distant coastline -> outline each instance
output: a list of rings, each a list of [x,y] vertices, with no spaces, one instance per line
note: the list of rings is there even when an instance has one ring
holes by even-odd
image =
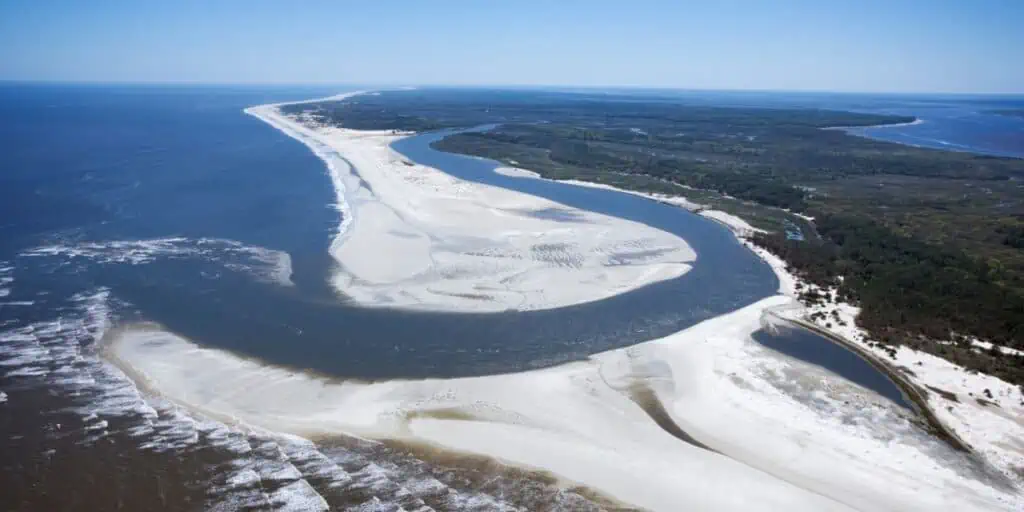
[[[988,111],[988,113],[1007,117],[1011,117],[1024,118],[1024,109],[998,109],[994,110]]]
[[[847,131],[856,129],[879,128],[893,128],[907,126],[912,126],[922,124],[925,122],[922,118],[915,117],[913,121],[894,123],[886,123],[874,125],[839,126],[835,126],[822,128],[824,130],[836,130]]]

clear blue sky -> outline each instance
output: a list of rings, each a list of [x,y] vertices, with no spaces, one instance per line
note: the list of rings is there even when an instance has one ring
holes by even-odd
[[[414,84],[495,84],[671,87],[676,88],[928,92],[1024,92],[1024,0],[749,0],[745,1],[543,0],[407,0],[299,1],[0,0],[0,80],[163,82]]]

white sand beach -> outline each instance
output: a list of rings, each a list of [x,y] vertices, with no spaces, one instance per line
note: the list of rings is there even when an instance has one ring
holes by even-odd
[[[653,510],[920,511],[941,510],[1020,510],[1021,497],[992,485],[971,470],[966,458],[912,424],[906,412],[888,400],[816,367],[782,356],[749,340],[766,309],[793,306],[792,299],[779,295],[659,340],[595,355],[589,360],[536,371],[474,378],[363,383],[333,381],[244,359],[222,350],[203,348],[168,332],[146,328],[125,330],[109,343],[110,358],[164,397],[214,418],[315,439],[342,433],[373,439],[397,439],[424,442],[457,451],[490,456],[511,464],[547,470],[570,482],[591,487],[624,502]],[[661,427],[652,416],[652,404],[661,404],[670,420],[689,436],[719,453],[690,444]],[[649,390],[648,403],[644,403],[635,390]]]
[[[572,208],[541,198],[457,179],[436,169],[408,162],[388,145],[406,135],[387,132],[359,131],[319,125],[309,118],[299,119],[282,115],[275,104],[247,109],[250,113],[308,145],[326,161],[337,191],[344,221],[330,250],[339,266],[331,282],[341,294],[361,305],[395,307],[443,311],[490,311],[547,309],[594,301],[685,274],[697,256],[683,239],[641,224]]]

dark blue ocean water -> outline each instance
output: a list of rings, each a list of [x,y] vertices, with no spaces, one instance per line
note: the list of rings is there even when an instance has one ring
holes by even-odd
[[[936,149],[970,152],[998,156],[1024,158],[1024,117],[995,114],[995,110],[1019,110],[1024,112],[1024,97],[988,99],[945,97],[875,108],[874,112],[916,116],[921,124],[851,129],[849,133],[892,142]]]
[[[326,251],[340,221],[334,193],[322,162],[302,145],[241,111],[250,105],[336,94],[337,89],[283,88],[3,85],[0,91],[0,267],[12,265],[10,291],[0,302],[21,302],[20,306],[0,306],[0,322],[12,325],[51,315],[72,293],[108,288],[123,320],[154,321],[197,342],[273,362],[342,377],[383,378],[487,374],[543,366],[659,337],[773,294],[778,284],[767,266],[739,244],[723,226],[673,207],[627,194],[493,174],[493,162],[436,152],[428,146],[442,134],[427,134],[403,140],[395,147],[411,158],[457,176],[542,196],[573,206],[638,221],[683,236],[699,254],[694,270],[681,277],[602,301],[557,310],[492,314],[446,314],[364,309],[343,303],[325,284],[333,262]],[[239,254],[239,246],[289,254],[295,287],[253,277],[251,257]],[[38,247],[62,248],[51,255],[32,254]],[[142,251],[148,256],[134,260],[129,256]]]
[[[208,87],[0,85],[0,259],[10,259],[26,248],[56,240],[129,240],[172,236],[228,238],[252,245],[273,245],[301,257],[322,253],[326,243],[321,235],[336,223],[328,206],[334,197],[329,182],[322,172],[322,162],[302,147],[270,131],[260,121],[242,114],[243,108],[256,102],[302,98],[327,93],[325,89],[307,88],[275,89]]]

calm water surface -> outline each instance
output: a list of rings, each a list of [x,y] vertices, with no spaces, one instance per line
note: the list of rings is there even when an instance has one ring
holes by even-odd
[[[916,117],[924,122],[915,125],[870,127],[850,129],[849,133],[885,141],[934,149],[971,152],[997,156],[1024,158],[1024,117],[1000,115],[994,112],[1000,110],[1024,110],[1024,95],[1000,95],[936,94],[924,95],[902,94],[800,93],[772,92],[733,92],[695,91],[678,94],[681,101],[708,105],[789,108],[813,108]]]

